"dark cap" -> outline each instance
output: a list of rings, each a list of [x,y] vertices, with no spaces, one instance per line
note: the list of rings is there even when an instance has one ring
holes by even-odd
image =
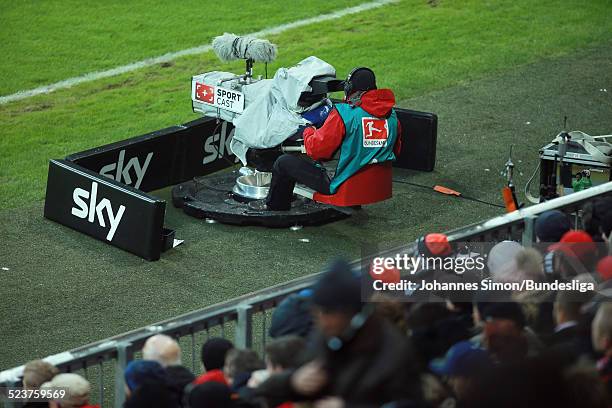
[[[364,67],[357,67],[352,70],[348,75],[346,80],[344,82],[344,87],[345,95],[348,97],[353,93],[357,91],[366,91],[370,90],[377,89],[376,81],[374,72],[370,68]]]
[[[472,376],[478,374],[492,366],[492,361],[487,351],[477,345],[467,341],[462,341],[450,347],[444,358],[433,360],[430,364],[430,369],[435,373],[439,375],[454,376]]]
[[[125,381],[129,389],[133,391],[140,385],[145,382],[149,381],[166,382],[166,374],[165,370],[158,362],[149,360],[134,360],[128,364],[124,371]]]
[[[568,216],[564,213],[558,210],[551,210],[543,213],[538,216],[535,223],[535,228],[536,236],[543,242],[559,242],[561,238],[566,232],[570,230],[570,221]]]
[[[223,368],[227,352],[235,347],[233,345],[228,339],[214,337],[207,340],[203,345],[201,351],[201,360],[204,366],[207,371]]]
[[[479,306],[480,312],[484,321],[495,319],[505,319],[513,321],[521,328],[525,326],[526,322],[524,313],[519,303],[515,302],[491,302],[482,306],[482,310]]]
[[[345,260],[337,260],[331,263],[327,271],[319,279],[313,288],[312,303],[316,306],[328,311],[339,311],[356,312],[360,311],[362,307],[361,298],[361,287],[359,278],[352,273],[350,265]]]
[[[269,331],[270,337],[278,337],[291,334],[305,337],[310,333],[313,323],[310,309],[311,303],[312,290],[308,289],[296,294],[290,295],[281,301],[272,314],[271,322]]]

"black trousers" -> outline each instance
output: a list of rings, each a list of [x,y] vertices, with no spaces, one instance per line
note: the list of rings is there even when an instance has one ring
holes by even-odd
[[[307,158],[289,154],[282,154],[274,163],[272,170],[272,180],[266,202],[269,209],[274,210],[290,210],[293,192],[296,182],[303,184],[323,194],[330,194],[330,178],[326,171]]]

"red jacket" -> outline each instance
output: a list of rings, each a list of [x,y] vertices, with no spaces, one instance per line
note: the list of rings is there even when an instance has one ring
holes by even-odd
[[[345,135],[345,125],[340,115],[336,109],[333,109],[321,128],[317,129],[313,127],[306,128],[303,133],[303,136],[306,152],[313,160],[329,160],[340,147]],[[374,116],[380,118],[388,116],[395,103],[395,98],[393,92],[388,89],[378,89],[369,91],[362,95],[360,107]],[[401,150],[401,127],[398,120],[398,137],[394,149],[395,156],[398,157]]]
[[[197,385],[202,384],[209,381],[218,382],[223,384],[228,385],[227,381],[221,369],[215,369],[207,372],[201,375],[194,380],[193,384]]]

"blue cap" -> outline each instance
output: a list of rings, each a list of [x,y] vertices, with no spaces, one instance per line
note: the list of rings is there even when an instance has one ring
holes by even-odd
[[[311,297],[313,293],[313,289],[309,288],[306,288],[297,293],[300,297],[307,298]]]
[[[536,218],[535,227],[536,236],[543,242],[559,242],[561,238],[566,232],[570,230],[571,226],[569,217],[564,213],[558,210],[551,210],[542,213]]]
[[[303,337],[307,337],[311,331],[313,324],[313,320],[311,312],[311,303],[310,299],[312,295],[312,289],[306,289],[296,294],[292,294],[281,301],[274,311],[272,315],[269,331],[270,336],[274,338],[289,335],[297,335]]]
[[[166,379],[166,374],[165,370],[158,362],[149,360],[136,360],[130,362],[127,366],[124,372],[125,380],[128,387],[131,391],[133,391],[144,382],[149,381],[164,382]]]
[[[429,366],[432,371],[438,375],[455,376],[470,376],[488,368],[493,364],[486,350],[469,341],[462,341],[452,346],[447,352],[445,357],[441,359],[436,359],[431,362]]]

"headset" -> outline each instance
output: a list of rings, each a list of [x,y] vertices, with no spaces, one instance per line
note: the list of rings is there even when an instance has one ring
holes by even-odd
[[[572,256],[569,256],[561,250],[554,250],[547,253],[544,257],[544,270],[547,280],[560,279],[569,279],[587,271],[583,262],[577,258]]]
[[[555,267],[558,261],[557,259],[558,255],[557,256],[557,251],[549,251],[544,257],[544,269],[545,275],[551,279],[555,278],[554,277],[555,271]]]
[[[184,387],[183,391],[182,400],[182,405],[180,405],[184,408],[191,408],[190,399],[190,395],[193,390],[197,385],[192,382],[190,382]]]
[[[344,89],[345,97],[348,101],[348,99],[353,90],[353,85],[351,80],[353,75],[359,71],[361,71],[365,70],[371,72],[375,79],[375,75],[374,73],[370,68],[364,67],[357,67],[350,71],[350,72],[347,77],[347,78],[344,82]]]
[[[348,326],[343,333],[338,336],[331,337],[326,343],[328,349],[335,352],[339,351],[356,336],[357,332],[362,328],[368,319],[373,314],[375,307],[371,304],[366,304],[360,312],[353,316]]]

